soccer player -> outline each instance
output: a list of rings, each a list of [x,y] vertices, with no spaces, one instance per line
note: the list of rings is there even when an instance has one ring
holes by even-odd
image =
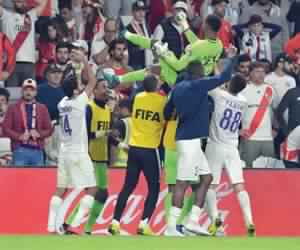
[[[191,62],[188,68],[188,72],[190,79],[181,82],[177,84],[172,92],[164,112],[166,120],[169,120],[172,116],[175,109],[178,115],[178,126],[176,132],[176,145],[178,153],[177,170],[177,179],[175,188],[172,199],[172,206],[168,220],[168,223],[165,235],[170,236],[183,236],[183,234],[176,229],[178,219],[182,211],[183,201],[186,190],[192,182],[200,182],[195,192],[195,202],[193,206],[189,217],[185,227],[187,231],[198,234],[207,234],[209,233],[198,224],[203,209],[206,193],[212,180],[212,176],[206,159],[201,147],[201,139],[208,137],[208,125],[209,121],[208,106],[208,92],[227,81],[230,80],[232,72],[232,64],[231,62],[226,65],[224,72],[214,77],[201,78],[204,74],[202,65],[198,62]]]
[[[214,99],[215,109],[212,115],[209,134],[209,138],[205,153],[207,160],[212,172],[213,180],[207,193],[206,199],[209,216],[212,222],[209,231],[212,235],[216,234],[218,229],[222,223],[218,217],[217,201],[216,196],[216,189],[220,182],[223,168],[224,166],[235,191],[243,213],[249,236],[255,235],[255,227],[253,222],[249,195],[245,189],[241,161],[238,149],[238,145],[239,129],[242,117],[247,108],[247,101],[245,97],[239,94],[247,85],[246,79],[243,76],[236,74],[229,83],[226,90],[219,88],[213,90],[208,94]]]
[[[108,148],[108,137],[110,133],[111,123],[111,110],[106,104],[109,97],[109,92],[107,88],[107,82],[102,78],[101,74],[97,74],[97,83],[93,92],[94,96],[94,100],[90,101],[86,109],[86,119],[89,143],[89,153],[94,165],[98,190],[96,194],[94,203],[90,213],[90,215],[84,229],[86,234],[91,234],[92,228],[95,223],[97,218],[101,212],[106,200],[108,197],[108,192],[107,188],[108,182],[107,172],[108,156],[109,151]],[[78,207],[76,207],[66,223],[70,226],[78,211]]]
[[[210,75],[213,71],[216,63],[219,59],[223,51],[223,46],[221,41],[217,37],[218,32],[221,26],[221,22],[220,18],[214,15],[209,15],[205,20],[204,30],[205,34],[205,40],[201,40],[197,39],[190,45],[185,49],[184,55],[179,59],[172,53],[165,50],[164,46],[155,46],[157,43],[154,44],[154,48],[159,56],[170,66],[175,70],[179,72],[183,70],[192,62],[198,62],[202,64],[204,69],[204,75],[206,76]],[[190,28],[182,16],[182,21],[186,31]]]
[[[184,70],[190,62],[195,61],[201,62],[204,68],[204,72],[205,76],[212,74],[216,63],[219,59],[223,51],[223,46],[221,41],[217,38],[217,34],[221,26],[221,21],[217,16],[211,15],[206,18],[204,29],[205,33],[205,40],[199,40],[196,36],[190,29],[185,16],[184,15],[177,18],[181,18],[181,25],[184,30],[184,33],[190,44],[186,49],[184,55],[179,59],[177,59],[174,53],[168,50],[166,44],[162,45],[160,41],[154,41],[148,38],[125,31],[124,35],[127,40],[136,45],[146,49],[152,48],[157,56],[159,56],[159,65],[155,65],[149,68],[131,72],[122,76],[112,76],[108,74],[104,77],[114,86],[120,83],[126,83],[136,81],[142,81],[149,72],[159,72],[161,80],[173,86],[177,79],[177,72]]]
[[[298,86],[292,89],[288,90],[286,94],[279,105],[276,113],[281,128],[282,128],[283,132],[287,137],[285,142],[281,146],[281,157],[285,162],[286,167],[291,168],[300,167],[300,87]],[[288,111],[288,122],[284,118],[284,114],[287,109]]]
[[[89,102],[89,98],[95,89],[96,80],[85,56],[80,50],[73,49],[70,56],[77,61],[82,62],[87,73],[88,77],[88,83],[81,94],[78,90],[78,83],[77,78],[71,75],[63,81],[62,86],[64,92],[66,96],[58,105],[60,117],[60,134],[61,144],[58,161],[57,184],[57,189],[50,201],[48,223],[48,231],[53,233],[56,232],[55,222],[57,214],[63,202],[63,196],[68,188],[85,188],[85,195],[82,197],[78,211],[71,224],[67,230],[78,227],[81,223],[83,217],[90,209],[94,202],[94,197],[97,191],[93,164],[88,153],[88,139],[85,115],[86,107]]]
[[[157,92],[158,83],[158,79],[155,75],[150,75],[145,78],[143,84],[145,91],[142,92],[136,95],[133,101],[133,104],[131,120],[131,128],[128,157],[127,170],[124,184],[118,198],[112,223],[108,231],[113,234],[120,234],[120,227],[121,217],[126,205],[128,199],[134,190],[138,182],[140,174],[143,173],[146,179],[148,190],[148,194],[145,203],[141,222],[139,223],[138,230],[138,234],[147,235],[152,235],[153,233],[148,224],[151,217],[155,209],[160,189],[160,162],[158,150],[161,140],[162,131],[165,123],[163,115],[163,112],[167,98]]]

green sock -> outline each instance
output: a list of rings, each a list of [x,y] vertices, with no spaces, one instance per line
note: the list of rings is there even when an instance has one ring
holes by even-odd
[[[89,217],[87,223],[85,225],[85,232],[91,232],[92,230],[93,225],[95,224],[97,219],[101,212],[103,208],[104,204],[99,202],[95,200],[92,207],[90,211]]]
[[[151,39],[144,36],[138,35],[133,33],[127,32],[126,39],[133,44],[142,48],[149,49],[151,48]]]
[[[121,85],[125,85],[132,84],[136,81],[143,81],[145,78],[146,73],[146,69],[142,69],[142,70],[133,71],[119,77],[120,79]]]
[[[172,194],[173,193],[169,192],[168,193],[164,200],[165,216],[166,220],[167,220],[169,216],[169,212],[172,205]]]
[[[107,185],[107,168],[105,163],[98,163],[94,162],[95,168],[95,172],[97,183],[98,188],[102,189],[106,189]],[[94,224],[103,207],[103,204],[95,200],[92,209],[90,210],[90,214],[88,224],[92,225],[87,228],[91,228]],[[66,223],[69,225],[71,225],[78,211],[80,204],[81,203],[78,203],[67,218]],[[94,221],[92,224],[89,221]],[[95,217],[94,219],[92,218]]]
[[[194,203],[195,198],[195,194],[193,191],[190,196],[186,197],[185,197],[184,201],[184,205],[180,216],[177,222],[177,224],[182,224],[184,220],[191,210]]]
[[[67,224],[70,225],[71,225],[78,211],[80,204],[79,202],[78,205],[77,203],[74,209],[73,209],[71,213],[68,217],[66,221]]]

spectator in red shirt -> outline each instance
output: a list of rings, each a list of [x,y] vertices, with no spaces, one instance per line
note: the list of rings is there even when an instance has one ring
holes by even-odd
[[[7,89],[3,88],[0,88],[0,138],[5,136],[3,130],[3,123],[8,106],[8,103],[10,95]]]
[[[229,22],[224,18],[225,16],[225,12],[228,1],[224,0],[212,0],[212,2],[211,4],[213,8],[213,13],[217,16],[222,20],[222,24],[220,29],[218,33],[218,37],[222,42],[225,50],[229,48],[232,45],[233,41],[232,28],[230,22]]]
[[[7,166],[10,164],[12,157],[10,146],[10,139],[8,138],[4,138],[6,137],[4,133],[2,128],[5,115],[7,111],[9,99],[10,94],[9,94],[8,90],[4,88],[0,88],[0,166]]]
[[[15,59],[16,61],[15,54],[15,50],[12,44],[5,34],[1,32],[0,33],[0,86],[1,85],[3,85],[3,83],[1,84],[1,82],[2,82],[6,81],[13,71],[15,66]]]
[[[57,31],[55,26],[53,22],[49,22],[46,29],[46,32],[42,33],[40,38],[38,42],[37,48],[39,52],[39,58],[36,67],[36,74],[37,80],[43,80],[44,78],[44,72],[47,67],[50,63],[55,61],[56,48],[57,40]]]
[[[31,79],[24,80],[22,87],[22,99],[9,107],[4,120],[4,125],[3,127],[5,135],[9,137],[12,141],[13,151],[13,164],[16,166],[40,166],[44,165],[44,140],[51,135],[53,129],[52,128],[50,117],[47,109],[45,105],[36,102],[35,98],[37,94],[37,85],[35,81]]]

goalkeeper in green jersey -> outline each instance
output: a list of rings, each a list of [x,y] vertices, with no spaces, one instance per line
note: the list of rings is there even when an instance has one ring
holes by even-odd
[[[221,41],[216,37],[221,25],[221,21],[217,16],[211,15],[206,18],[204,29],[206,38],[205,40],[199,40],[195,34],[190,29],[184,12],[179,12],[176,17],[179,23],[182,28],[187,39],[190,44],[186,47],[185,52],[179,60],[172,51],[168,51],[167,44],[162,44],[161,41],[155,41],[140,35],[134,34],[127,31],[123,34],[128,41],[140,47],[147,49],[152,49],[154,53],[159,59],[159,65],[154,65],[149,68],[131,72],[121,76],[117,76],[109,74],[105,74],[105,78],[111,83],[111,88],[121,83],[123,85],[137,81],[143,81],[145,77],[149,72],[159,74],[162,81],[171,85],[175,84],[177,77],[177,72],[183,71],[191,61],[199,61],[204,66],[205,76],[212,74],[216,63],[219,59],[223,51],[223,46]]]

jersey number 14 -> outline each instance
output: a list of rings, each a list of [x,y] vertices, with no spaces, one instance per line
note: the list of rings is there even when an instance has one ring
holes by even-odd
[[[72,129],[71,129],[68,115],[64,115],[62,121],[62,126],[63,132],[67,135],[71,136],[72,134]]]
[[[241,112],[235,112],[228,108],[224,110],[223,117],[220,122],[220,127],[225,130],[229,130],[233,133],[234,133],[238,130],[241,120]]]

